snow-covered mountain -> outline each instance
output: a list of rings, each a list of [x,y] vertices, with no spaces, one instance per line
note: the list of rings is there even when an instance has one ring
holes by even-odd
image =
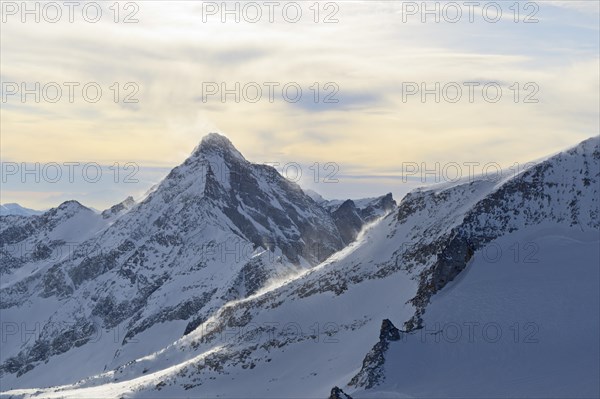
[[[96,216],[105,226],[86,223],[81,242],[69,257],[46,263],[28,258],[2,275],[2,321],[12,323],[0,356],[3,395],[17,397],[317,397],[502,396],[598,396],[599,320],[600,139],[593,138],[500,182],[477,179],[412,191],[397,206],[390,195],[362,201],[328,201],[309,195],[267,166],[249,164],[224,136],[209,135],[192,155],[142,201],[109,220]],[[6,220],[10,227],[0,231],[0,240],[7,245],[48,240],[58,228],[50,222],[35,222]],[[24,340],[22,324],[37,332]],[[502,340],[493,334],[500,327]],[[459,325],[462,341],[455,337]]]
[[[58,381],[50,372],[66,357],[85,358],[97,335],[113,333],[123,334],[110,351],[102,342],[94,348],[104,347],[96,362],[88,362],[88,367],[63,375],[63,382],[73,382],[87,375],[126,363],[143,354],[150,354],[193,330],[224,304],[253,294],[273,280],[297,274],[316,265],[344,247],[351,234],[344,233],[345,223],[317,204],[296,185],[285,179],[270,166],[249,164],[225,137],[212,134],[203,139],[201,144],[182,165],[172,170],[162,183],[137,205],[131,197],[99,214],[72,200],[38,217],[3,217],[0,241],[3,250],[1,296],[2,318],[25,328],[40,328],[34,337],[4,350],[0,356],[3,386],[38,383],[52,384]],[[136,345],[141,336],[157,336],[153,344]]]
[[[11,215],[24,216],[39,215],[44,212],[28,208],[23,207],[16,203],[7,203],[0,205],[0,216],[6,216]]]

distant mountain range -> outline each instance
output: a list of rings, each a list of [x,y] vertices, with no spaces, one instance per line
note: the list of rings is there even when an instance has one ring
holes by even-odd
[[[8,203],[6,204],[0,205],[0,216],[14,215],[23,216],[40,215],[45,211],[40,211],[27,208],[23,207],[16,203]]]

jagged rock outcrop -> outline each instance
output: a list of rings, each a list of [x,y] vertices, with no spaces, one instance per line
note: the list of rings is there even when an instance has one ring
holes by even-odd
[[[358,388],[370,389],[383,381],[384,375],[383,369],[385,362],[385,355],[388,349],[390,342],[399,341],[404,332],[397,329],[389,319],[384,319],[382,323],[379,336],[379,340],[367,354],[363,361],[362,367],[358,374],[354,376],[347,385]]]
[[[351,399],[353,398],[349,395],[348,395],[342,390],[338,387],[337,386],[333,388],[332,389],[329,398],[330,399]]]
[[[393,198],[392,194],[390,193],[385,195],[374,199],[365,203],[361,204],[360,211],[361,218],[367,223],[369,223],[379,218],[396,209],[397,205],[396,201]]]
[[[104,219],[107,219],[117,217],[131,209],[136,203],[132,196],[128,196],[125,200],[103,211],[101,214]]]
[[[364,221],[359,214],[358,210],[352,200],[347,200],[337,209],[332,214],[333,218],[338,229],[345,244],[348,244],[355,240],[363,226],[365,222]]]
[[[347,200],[342,202],[337,200],[329,201],[323,199],[316,193],[312,192],[313,197],[315,197],[317,202],[329,210],[342,237],[346,245],[355,240],[360,232],[366,224],[370,223],[386,215],[394,210],[397,205],[390,192],[386,195],[376,198],[370,198],[353,201],[354,200]]]

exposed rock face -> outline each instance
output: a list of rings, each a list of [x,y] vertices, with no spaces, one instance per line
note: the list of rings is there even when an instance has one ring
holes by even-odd
[[[119,216],[128,211],[133,207],[136,203],[133,197],[129,196],[123,201],[102,212],[101,216],[105,219],[113,218]]]
[[[352,200],[347,200],[336,210],[332,214],[333,218],[345,244],[348,244],[355,240],[364,224],[364,221],[359,214],[358,210]]]
[[[403,332],[396,328],[389,319],[384,319],[381,326],[379,340],[367,354],[363,361],[362,367],[358,374],[352,378],[348,385],[353,387],[369,389],[377,385],[383,381],[384,375],[383,369],[385,362],[385,353],[387,352],[390,342],[399,341]]]
[[[352,201],[357,210],[362,220],[368,223],[386,215],[397,208],[397,204],[391,193],[379,197],[358,199]],[[317,193],[311,190],[307,190],[308,194],[312,199],[331,213],[335,212],[337,210],[349,200],[326,200]]]
[[[363,220],[367,223],[369,223],[379,218],[396,209],[397,204],[390,192],[384,196],[375,199],[366,203],[360,210],[360,214]]]
[[[395,209],[397,205],[390,192],[384,196],[354,201],[352,200],[346,200],[340,204],[339,201],[327,201],[321,199],[320,203],[328,209],[329,209],[337,227],[346,245],[350,243],[356,239],[359,233],[365,225],[374,221],[386,215]]]
[[[352,397],[348,395],[342,390],[338,387],[337,386],[333,388],[332,389],[329,398],[330,399],[352,399]]]

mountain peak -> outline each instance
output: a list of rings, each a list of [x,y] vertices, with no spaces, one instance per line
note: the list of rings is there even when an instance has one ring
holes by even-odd
[[[200,155],[217,154],[222,155],[226,153],[230,154],[242,160],[246,160],[243,156],[235,147],[229,139],[223,135],[213,132],[203,137],[200,143],[193,152],[193,156]]]
[[[231,141],[225,136],[215,132],[211,132],[202,138],[201,143],[220,143],[223,145],[232,145]]]
[[[88,208],[84,206],[79,202],[75,200],[67,200],[59,205],[56,209],[67,210],[73,210],[88,209]]]

